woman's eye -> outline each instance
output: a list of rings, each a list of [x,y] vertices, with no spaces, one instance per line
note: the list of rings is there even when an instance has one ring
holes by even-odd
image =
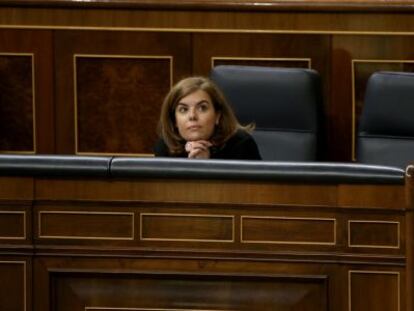
[[[187,108],[182,106],[180,107],[178,107],[178,112],[181,113],[185,113],[187,110]]]
[[[206,105],[200,105],[199,108],[200,111],[204,112],[208,110],[208,106]]]

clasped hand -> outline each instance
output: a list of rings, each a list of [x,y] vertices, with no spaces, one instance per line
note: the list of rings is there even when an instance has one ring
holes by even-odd
[[[197,141],[190,141],[185,144],[185,149],[188,154],[188,158],[191,158],[206,159],[210,158],[210,149],[208,149],[214,145],[209,141],[205,140],[199,140]]]

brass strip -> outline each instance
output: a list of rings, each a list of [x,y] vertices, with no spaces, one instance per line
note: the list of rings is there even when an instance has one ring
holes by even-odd
[[[138,154],[132,153],[108,153],[90,152],[78,152],[75,154],[79,155],[88,156],[124,156],[143,157],[154,157],[154,154],[152,153],[136,153]]]
[[[18,236],[14,237],[4,237],[0,236],[0,240],[6,239],[7,240],[24,240],[27,238],[26,231],[26,211],[0,211],[0,214],[23,214],[23,236],[21,237]]]
[[[395,249],[399,249],[400,247],[400,222],[396,221],[386,221],[366,220],[348,220],[348,247],[369,248],[374,248]],[[397,226],[397,233],[398,239],[397,244],[396,246],[380,245],[373,245],[355,244],[351,244],[351,233],[350,231],[351,223],[366,223],[387,224],[396,224]]]
[[[296,30],[280,29],[276,30],[272,29],[234,29],[224,28],[220,29],[208,28],[172,28],[150,27],[122,27],[88,26],[61,26],[49,25],[45,26],[33,25],[22,25],[16,24],[14,25],[0,25],[0,29],[23,29],[56,30],[81,30],[88,31],[92,30],[101,31],[109,31],[150,32],[175,32],[179,33],[183,32],[200,33],[233,33],[240,34],[238,33],[259,34],[310,34],[312,35],[317,34],[340,35],[374,35],[387,36],[391,35],[398,36],[414,36],[414,31],[364,31],[342,30],[333,31],[331,30]]]
[[[146,311],[231,311],[233,310],[223,309],[181,309],[161,308],[134,308],[114,307],[85,307],[85,311],[92,310],[109,310],[136,311],[141,311],[139,310]]]
[[[413,177],[411,174],[412,171],[414,171],[414,165],[411,165],[411,164],[407,166],[405,173],[406,176],[410,178]]]
[[[311,58],[272,58],[252,57],[234,57],[230,56],[228,57],[214,56],[216,57],[211,57],[211,68],[215,68],[214,62],[217,60],[243,60],[264,61],[303,61],[308,63],[308,69],[311,69]]]
[[[36,137],[37,139],[36,130],[36,107],[35,94],[36,96],[35,87],[35,70],[34,53],[6,53],[0,52],[0,56],[27,56],[31,57],[32,69],[32,108],[33,130],[33,150],[22,151],[4,150],[0,150],[0,153],[9,154],[7,153],[20,154],[35,154],[37,149],[36,144]]]
[[[75,146],[75,155],[100,155],[105,156],[109,155],[126,156],[153,156],[153,154],[131,153],[110,153],[102,152],[104,153],[94,152],[79,152],[78,145],[78,124],[77,115],[78,111],[77,78],[77,73],[76,58],[108,58],[131,59],[166,59],[170,61],[170,89],[173,85],[173,56],[143,55],[122,55],[100,54],[73,54],[73,63],[74,85],[74,114]]]
[[[23,292],[24,301],[23,303],[24,307],[24,311],[28,310],[27,309],[27,268],[26,261],[0,261],[0,264],[22,264],[23,266],[23,288],[24,294]]]
[[[352,90],[352,129],[351,133],[352,137],[352,146],[351,155],[352,161],[356,161],[356,137],[357,133],[356,124],[356,100],[355,95],[356,97],[355,90],[355,64],[358,63],[414,63],[414,60],[399,60],[391,59],[393,60],[386,59],[388,60],[376,59],[352,59],[351,62],[352,86],[351,84]]]
[[[83,240],[134,240],[134,230],[135,232],[134,223],[134,212],[94,212],[62,211],[39,211],[38,218],[38,237],[41,238],[64,239]],[[83,215],[106,215],[127,216],[131,216],[131,237],[97,237],[85,236],[87,237],[79,236],[57,236],[41,235],[41,222],[43,214],[60,214]]]
[[[216,215],[194,214],[183,214],[177,213],[179,214],[173,213],[175,214],[169,213],[140,213],[140,240],[147,241],[166,241],[189,242],[214,242],[231,243],[235,242],[235,216],[231,215]],[[232,237],[230,240],[200,239],[180,239],[158,238],[144,238],[142,230],[143,216],[158,216],[181,217],[188,217],[211,218],[227,218],[231,219],[232,223]]]
[[[337,235],[337,226],[335,218],[318,218],[296,217],[285,217],[263,216],[251,216],[241,215],[240,235],[241,243],[249,243],[272,244],[307,245],[336,245]],[[245,240],[243,237],[243,220],[248,218],[251,219],[269,219],[292,220],[297,220],[320,221],[333,221],[334,225],[334,231],[333,242],[316,242],[298,241],[292,242],[294,241],[275,241]]]
[[[351,296],[351,287],[352,289],[351,282],[351,274],[373,274],[392,275],[397,275],[398,285],[397,291],[398,295],[398,306],[397,310],[400,311],[400,301],[401,297],[400,286],[400,272],[388,271],[383,271],[363,270],[349,270],[348,273],[348,311],[352,311],[351,308],[351,301],[352,303]]]

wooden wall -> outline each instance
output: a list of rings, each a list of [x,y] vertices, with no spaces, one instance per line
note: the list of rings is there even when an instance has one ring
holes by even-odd
[[[194,0],[176,4],[172,1],[155,0],[152,4],[138,0],[121,1],[117,4],[97,1],[91,4],[68,0],[54,1],[2,1],[0,10],[0,152],[75,154],[120,154],[149,155],[156,137],[156,127],[162,99],[171,85],[183,77],[191,75],[207,75],[212,66],[219,64],[246,64],[313,68],[322,75],[324,98],[324,160],[337,161],[353,160],[355,131],[362,106],[366,82],[371,73],[378,70],[414,71],[414,12],[407,1],[405,5],[390,2],[387,6],[372,1],[362,4],[358,2],[319,4],[315,2],[281,3],[274,1],[262,1],[263,6],[243,1],[210,1]]]

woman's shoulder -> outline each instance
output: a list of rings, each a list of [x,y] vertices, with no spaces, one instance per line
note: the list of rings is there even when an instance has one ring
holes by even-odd
[[[232,141],[237,142],[241,142],[249,140],[254,140],[251,134],[247,131],[243,129],[239,129],[229,138],[228,142]]]
[[[169,151],[168,147],[165,142],[162,138],[159,138],[155,144],[153,148],[154,155],[157,157],[158,156],[164,157],[165,156],[169,156]]]
[[[256,143],[253,137],[250,133],[242,129],[238,129],[235,133],[231,138],[227,140],[224,147],[221,151],[219,155],[224,158],[235,159],[258,160],[262,160]]]
[[[155,144],[153,148],[154,156],[157,157],[186,157],[187,155],[186,153],[174,154],[171,153],[168,146],[162,138],[159,138]]]

